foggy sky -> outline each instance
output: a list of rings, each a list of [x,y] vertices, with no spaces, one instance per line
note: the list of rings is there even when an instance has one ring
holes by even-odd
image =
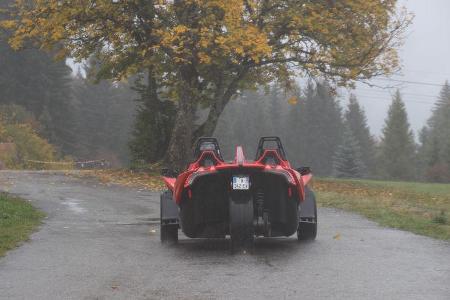
[[[399,4],[404,6],[415,15],[413,23],[408,29],[404,44],[399,51],[402,65],[402,70],[399,75],[391,76],[395,80],[422,82],[442,85],[446,80],[450,80],[450,0],[401,0]],[[426,124],[441,87],[407,83],[390,82],[385,77],[371,81],[381,86],[397,86],[403,95],[411,125],[417,139],[417,132]],[[388,89],[372,88],[359,83],[355,93],[365,109],[372,133],[378,136],[381,132],[390,102],[395,89]],[[346,99],[341,103],[346,104]],[[345,90],[341,94],[346,95]]]

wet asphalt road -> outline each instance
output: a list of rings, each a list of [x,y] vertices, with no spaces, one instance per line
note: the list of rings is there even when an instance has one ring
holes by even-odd
[[[160,245],[157,221],[159,211],[159,194],[120,187],[107,187],[88,180],[69,177],[57,173],[21,172],[0,172],[0,190],[8,190],[30,200],[32,204],[46,212],[48,216],[40,230],[31,236],[31,240],[0,259],[0,299],[314,299],[450,299],[450,244],[405,232],[381,227],[359,216],[331,209],[319,209],[319,233],[317,241],[298,243],[295,237],[257,240],[254,254],[229,255],[227,240],[189,240],[183,237],[177,246],[167,247]]]

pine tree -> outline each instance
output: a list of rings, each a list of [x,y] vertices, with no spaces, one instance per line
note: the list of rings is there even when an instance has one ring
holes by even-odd
[[[404,180],[410,180],[414,178],[414,165],[415,145],[412,131],[411,131],[404,103],[401,98],[400,92],[397,91],[390,106],[383,130],[383,133],[380,150],[381,154],[379,162],[382,174],[381,175],[389,179]]]
[[[420,158],[427,170],[426,173],[426,179],[433,181],[446,182],[450,181],[450,98],[450,85],[446,81],[440,92],[439,96],[427,125],[422,131],[421,145],[420,150]]]
[[[333,168],[333,157],[337,149],[341,142],[343,124],[341,108],[326,83],[318,83],[315,88],[310,82],[306,90],[304,107],[301,114],[304,124],[303,133],[301,136],[295,137],[297,142],[302,144],[301,154],[302,158],[301,164],[312,167],[315,173],[322,176],[328,176],[332,174]]]
[[[20,105],[33,114],[35,118],[42,123],[42,134],[52,143],[56,145],[63,154],[70,154],[74,149],[75,140],[74,131],[75,124],[73,117],[74,106],[71,88],[71,69],[62,61],[55,61],[52,54],[36,49],[30,48],[16,52],[7,44],[8,33],[0,31],[0,104],[13,104]],[[8,0],[0,2],[0,22],[4,17],[2,8],[8,7],[13,1]]]
[[[373,175],[375,167],[375,141],[372,135],[371,135],[369,127],[367,123],[367,119],[364,111],[359,104],[359,103],[355,95],[351,95],[349,101],[347,109],[345,113],[345,122],[352,134],[356,140],[361,150],[361,157],[362,161],[367,168],[368,176]]]
[[[136,108],[134,101],[137,95],[126,82],[114,83],[106,80],[95,83],[89,77],[85,78],[83,74],[78,74],[73,80],[72,88],[74,92],[75,101],[76,139],[77,148],[73,155],[78,159],[84,160],[105,159],[112,163],[115,166],[122,166],[129,163],[130,157],[128,144],[130,136]],[[85,70],[88,75],[90,66],[88,65]]]
[[[360,178],[366,176],[366,167],[362,159],[361,149],[349,126],[345,126],[344,129],[341,145],[337,149],[336,153],[334,157],[333,168],[333,176],[340,178]]]
[[[176,111],[174,104],[170,101],[165,101],[161,100],[158,94],[157,85],[155,81],[151,76],[147,76],[147,84],[142,84],[142,78],[137,79],[135,88],[139,95],[138,102],[138,106],[136,120],[134,125],[133,136],[129,144],[133,163],[138,165],[142,162],[149,163],[153,163],[163,159],[166,153],[169,142],[171,132]]]

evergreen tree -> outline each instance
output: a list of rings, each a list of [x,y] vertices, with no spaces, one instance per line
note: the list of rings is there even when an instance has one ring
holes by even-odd
[[[71,69],[62,61],[56,62],[52,55],[41,50],[30,48],[18,52],[11,49],[7,42],[9,36],[7,32],[0,32],[0,104],[13,104],[20,105],[33,114],[35,118],[42,123],[42,133],[50,142],[54,144],[65,154],[70,154],[74,149],[75,140],[74,129],[75,125],[73,117],[74,105],[71,88]],[[2,8],[6,8],[14,1],[9,0],[0,2],[0,22],[4,17]]]
[[[136,97],[136,92],[132,91],[127,83],[113,83],[109,81],[101,81],[97,83],[92,82],[90,78],[85,78],[79,73],[73,81],[73,87],[76,103],[75,111],[77,148],[73,155],[78,159],[84,160],[101,159],[105,159],[117,166],[128,164],[129,160],[129,151],[128,144],[135,112],[135,107],[134,100]],[[86,72],[89,73],[89,66],[86,66]]]
[[[143,84],[140,77],[136,82],[135,90],[139,93],[137,114],[131,141],[129,145],[131,152],[132,160],[135,164],[139,164],[140,162],[151,163],[159,161],[165,156],[169,142],[170,134],[172,130],[175,114],[175,105],[170,101],[161,100],[158,94],[157,84],[151,76],[147,76],[147,85]]]
[[[356,140],[360,148],[361,156],[362,161],[367,168],[368,175],[374,174],[375,162],[375,141],[372,135],[371,135],[369,127],[367,123],[367,119],[364,111],[359,104],[357,98],[353,95],[351,95],[349,101],[347,109],[345,113],[345,122],[351,132],[353,136]]]
[[[304,120],[303,135],[295,137],[297,142],[302,144],[300,156],[302,165],[311,166],[316,175],[327,176],[332,175],[333,167],[333,157],[341,140],[343,124],[341,108],[326,83],[318,83],[315,88],[310,82],[306,90],[304,107],[300,117]]]
[[[399,91],[397,91],[390,106],[383,130],[383,133],[380,150],[380,162],[379,162],[382,174],[381,175],[389,179],[404,180],[410,180],[414,178],[414,163],[415,147],[413,135],[408,120],[406,110]]]
[[[450,98],[450,85],[446,81],[440,92],[439,96],[427,125],[422,131],[421,145],[419,154],[424,166],[427,170],[426,175],[427,179],[433,181],[446,182],[450,181]]]
[[[361,150],[357,140],[353,135],[352,131],[350,130],[349,126],[345,126],[344,129],[341,145],[337,149],[336,153],[334,157],[333,168],[333,176],[340,178],[360,178],[366,176],[366,167],[362,159]]]

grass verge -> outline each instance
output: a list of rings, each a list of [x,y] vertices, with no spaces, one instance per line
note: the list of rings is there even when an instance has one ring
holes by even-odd
[[[426,183],[392,182],[368,180],[315,179],[314,185],[319,205],[338,208],[358,213],[377,222],[382,225],[409,231],[419,234],[439,239],[450,240],[450,184],[432,184]]]
[[[28,239],[29,236],[40,223],[44,215],[45,214],[37,210],[29,203],[19,198],[11,196],[5,193],[0,193],[0,257],[4,255],[8,251],[18,246],[22,242]]]

